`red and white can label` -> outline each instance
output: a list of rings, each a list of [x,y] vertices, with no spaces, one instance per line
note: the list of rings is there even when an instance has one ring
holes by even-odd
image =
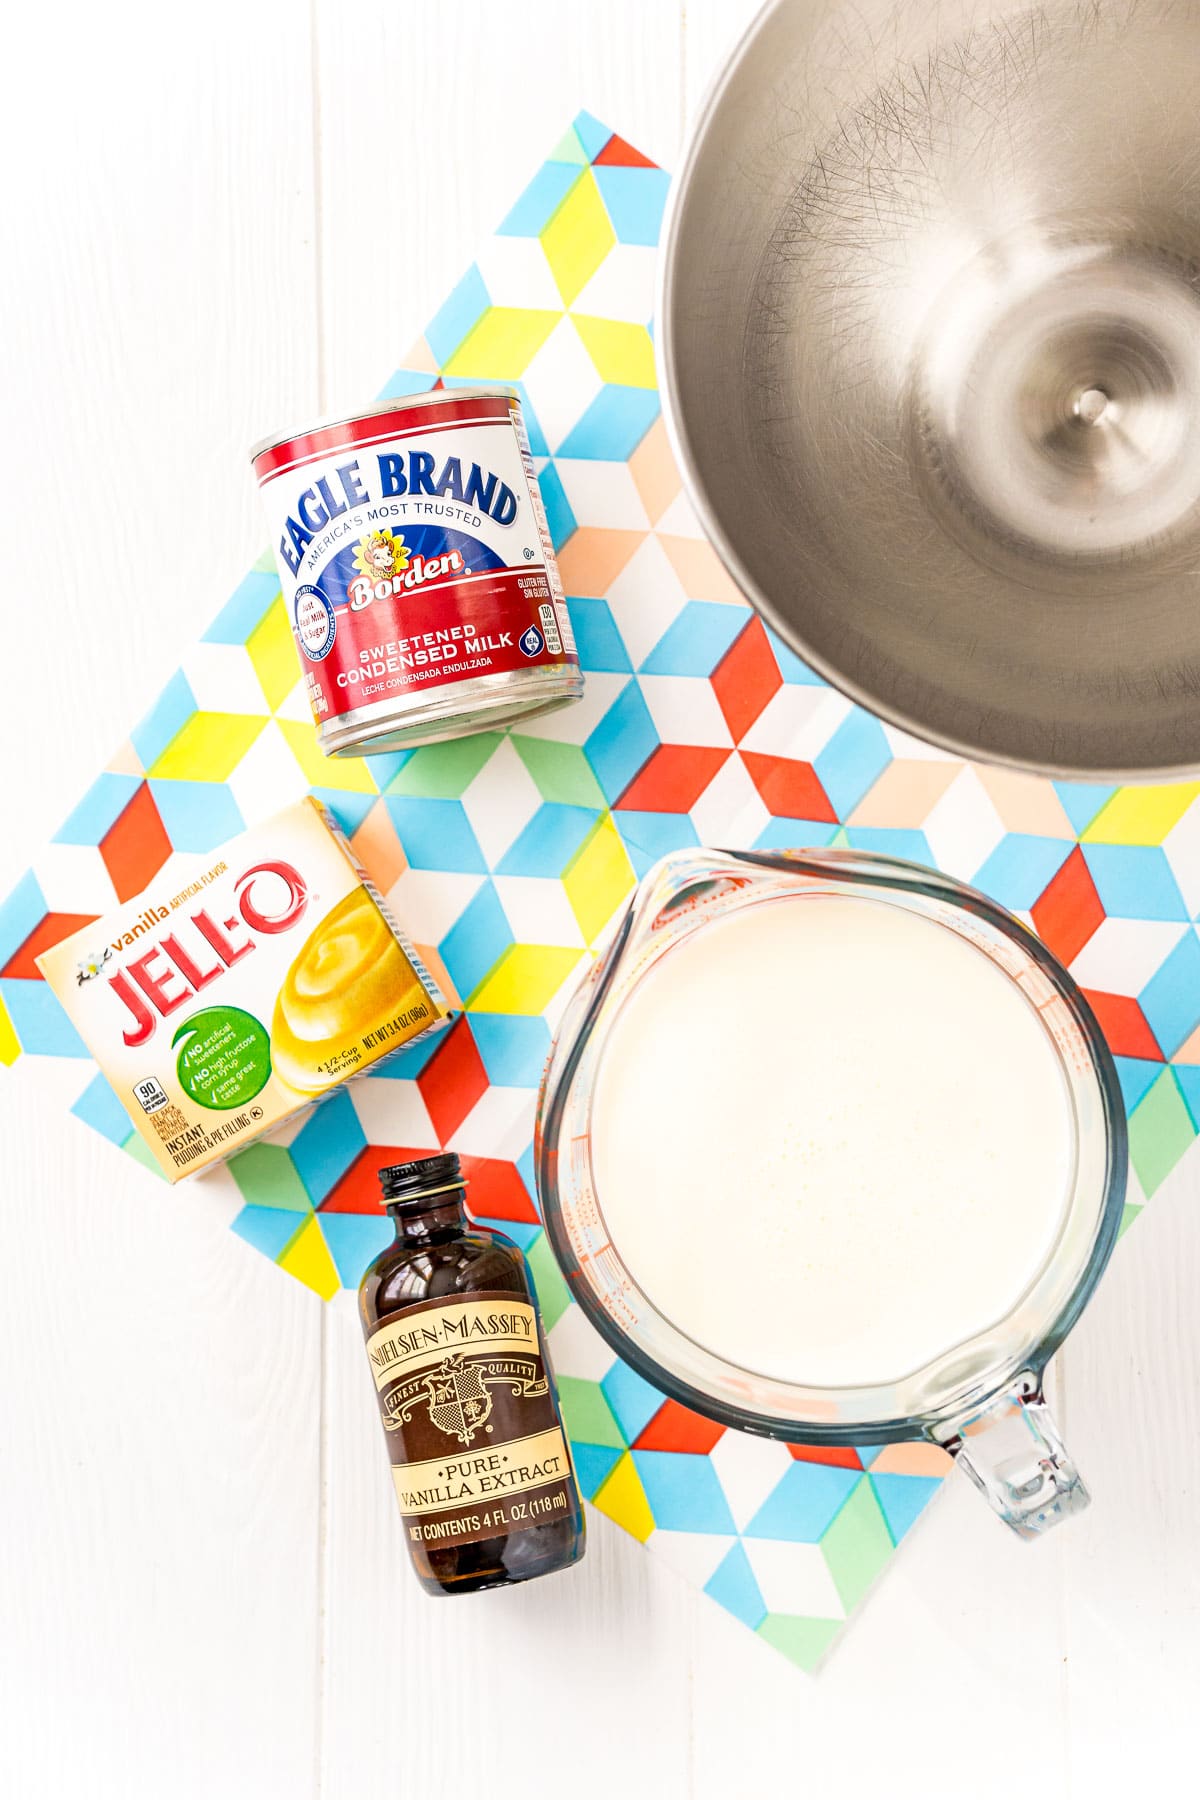
[[[424,701],[447,686],[480,676],[578,664],[577,653],[518,402],[501,394],[413,401],[294,437],[258,453],[253,463],[267,509],[284,592],[318,730],[362,707]]]

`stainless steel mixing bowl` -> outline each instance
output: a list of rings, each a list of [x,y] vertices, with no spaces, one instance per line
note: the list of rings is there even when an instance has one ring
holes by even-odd
[[[659,321],[661,374],[671,434],[698,512],[740,586],[793,648],[838,687],[885,718],[956,751],[1062,775],[1138,777],[1200,769],[1200,3],[1050,0],[1036,8],[966,0],[776,0],[759,15],[707,101],[675,188],[666,233]]]

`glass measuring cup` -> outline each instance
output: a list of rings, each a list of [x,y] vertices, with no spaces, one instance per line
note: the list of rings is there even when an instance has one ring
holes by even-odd
[[[1042,1394],[1045,1366],[1077,1319],[1108,1259],[1120,1222],[1127,1171],[1125,1116],[1113,1061],[1093,1015],[1066,971],[1023,925],[981,894],[927,868],[850,851],[752,853],[688,850],[665,857],[641,882],[607,950],[585,976],[560,1024],[539,1096],[536,1165],[543,1215],[554,1251],[576,1298],[609,1345],[663,1392],[725,1425],[794,1442],[837,1445],[925,1438],[947,1449],[1007,1524],[1028,1538],[1088,1504],[1088,1492],[1067,1454]],[[623,1003],[669,950],[734,911],[797,894],[855,895],[900,908],[953,932],[1002,971],[1032,1007],[1056,1055],[1069,1101],[1074,1153],[1067,1198],[1055,1239],[1007,1315],[884,1386],[808,1387],[737,1366],[685,1334],[659,1310],[633,1277],[609,1231],[593,1174],[592,1102],[601,1059]]]

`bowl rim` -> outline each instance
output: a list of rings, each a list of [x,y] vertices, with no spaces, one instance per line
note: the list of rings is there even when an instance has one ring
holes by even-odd
[[[750,50],[778,13],[794,7],[793,0],[766,0],[729,49],[701,99],[686,134],[683,150],[670,184],[660,235],[656,274],[654,351],[659,395],[667,437],[689,501],[705,533],[741,593],[782,641],[831,687],[885,723],[968,762],[980,762],[1055,779],[1123,785],[1156,784],[1200,776],[1200,761],[1134,767],[1034,760],[997,749],[986,749],[917,720],[883,697],[869,692],[797,635],[753,577],[715,514],[691,450],[681,386],[677,378],[677,351],[674,309],[677,293],[675,265],[684,227],[682,222],[709,131]]]

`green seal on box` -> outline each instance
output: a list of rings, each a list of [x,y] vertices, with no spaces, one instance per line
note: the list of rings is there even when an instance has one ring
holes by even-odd
[[[228,1110],[248,1102],[261,1092],[272,1073],[269,1032],[253,1014],[233,1006],[206,1008],[183,1023],[172,1038],[172,1046],[183,1043],[177,1061],[177,1074],[181,1086],[192,1099],[211,1110]]]

